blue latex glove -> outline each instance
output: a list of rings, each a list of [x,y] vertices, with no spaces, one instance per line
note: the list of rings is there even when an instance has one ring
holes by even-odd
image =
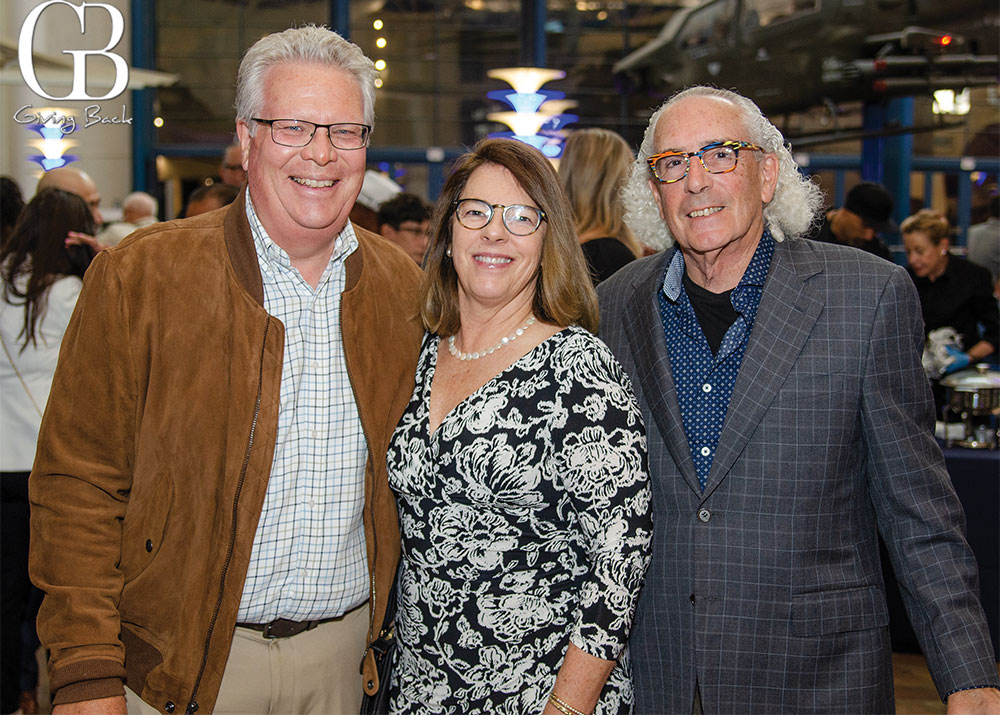
[[[945,347],[946,352],[952,359],[944,369],[944,375],[950,374],[967,367],[971,363],[971,358],[968,354],[963,352],[955,347],[950,345]]]

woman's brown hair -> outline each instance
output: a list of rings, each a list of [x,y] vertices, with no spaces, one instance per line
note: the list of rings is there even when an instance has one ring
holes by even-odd
[[[77,195],[54,188],[46,188],[39,192],[24,208],[11,235],[0,250],[0,271],[3,287],[3,299],[11,305],[24,307],[24,323],[18,339],[23,339],[21,351],[30,343],[35,344],[38,324],[45,313],[49,288],[60,277],[74,275],[82,278],[93,257],[92,249],[83,245],[65,245],[65,239],[70,231],[92,234],[97,232],[90,206]]]
[[[457,274],[453,263],[446,253],[452,241],[455,202],[463,197],[462,193],[473,171],[483,166],[494,165],[507,169],[522,188],[545,214],[546,218],[533,307],[534,314],[542,321],[562,326],[576,324],[594,333],[599,329],[597,299],[575,230],[572,211],[557,175],[549,161],[537,150],[526,144],[510,139],[487,139],[479,142],[469,153],[458,158],[435,206],[431,222],[431,238],[424,265],[425,271],[421,286],[420,314],[425,329],[439,335],[452,335],[460,329]]]

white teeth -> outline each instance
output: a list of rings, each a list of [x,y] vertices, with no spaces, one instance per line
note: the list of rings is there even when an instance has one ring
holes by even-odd
[[[721,211],[722,207],[711,207],[705,209],[692,211],[688,215],[691,217],[701,217],[710,215],[719,211]]]
[[[512,259],[503,257],[483,256],[478,255],[474,258],[479,261],[484,263],[493,264],[505,264],[510,263]]]
[[[292,180],[299,184],[313,188],[329,187],[334,185],[334,180],[320,181],[306,178],[292,177]]]

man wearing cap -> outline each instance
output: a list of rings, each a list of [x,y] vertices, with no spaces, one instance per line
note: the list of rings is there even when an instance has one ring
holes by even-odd
[[[392,198],[402,191],[402,187],[387,176],[373,170],[366,170],[361,191],[350,213],[350,220],[355,224],[374,232],[379,232],[379,225],[377,214],[380,205]]]
[[[892,260],[891,252],[878,234],[896,232],[898,228],[892,217],[894,203],[891,195],[885,187],[880,184],[869,182],[863,182],[854,186],[848,193],[843,207],[828,212],[821,226],[812,238],[819,241],[856,247],[887,260]]]

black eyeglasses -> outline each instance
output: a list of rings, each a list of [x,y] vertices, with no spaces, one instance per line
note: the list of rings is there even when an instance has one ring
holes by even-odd
[[[487,226],[492,220],[495,208],[502,210],[501,219],[504,226],[513,234],[520,236],[532,235],[539,227],[542,221],[546,219],[545,212],[536,207],[528,205],[510,205],[492,204],[480,199],[467,198],[455,201],[453,205],[456,217],[461,225],[469,229],[481,229]]]
[[[652,155],[646,160],[656,180],[661,183],[674,183],[685,178],[689,170],[691,157],[698,157],[702,165],[707,172],[715,174],[727,173],[733,171],[737,165],[740,150],[763,151],[761,147],[748,142],[731,140],[712,143],[694,152],[668,152]]]
[[[356,123],[344,123],[322,124],[296,119],[273,119],[251,118],[253,121],[269,125],[272,139],[276,144],[292,147],[305,147],[311,142],[318,128],[326,128],[331,143],[336,149],[347,150],[359,149],[367,146],[372,128],[368,125]]]

